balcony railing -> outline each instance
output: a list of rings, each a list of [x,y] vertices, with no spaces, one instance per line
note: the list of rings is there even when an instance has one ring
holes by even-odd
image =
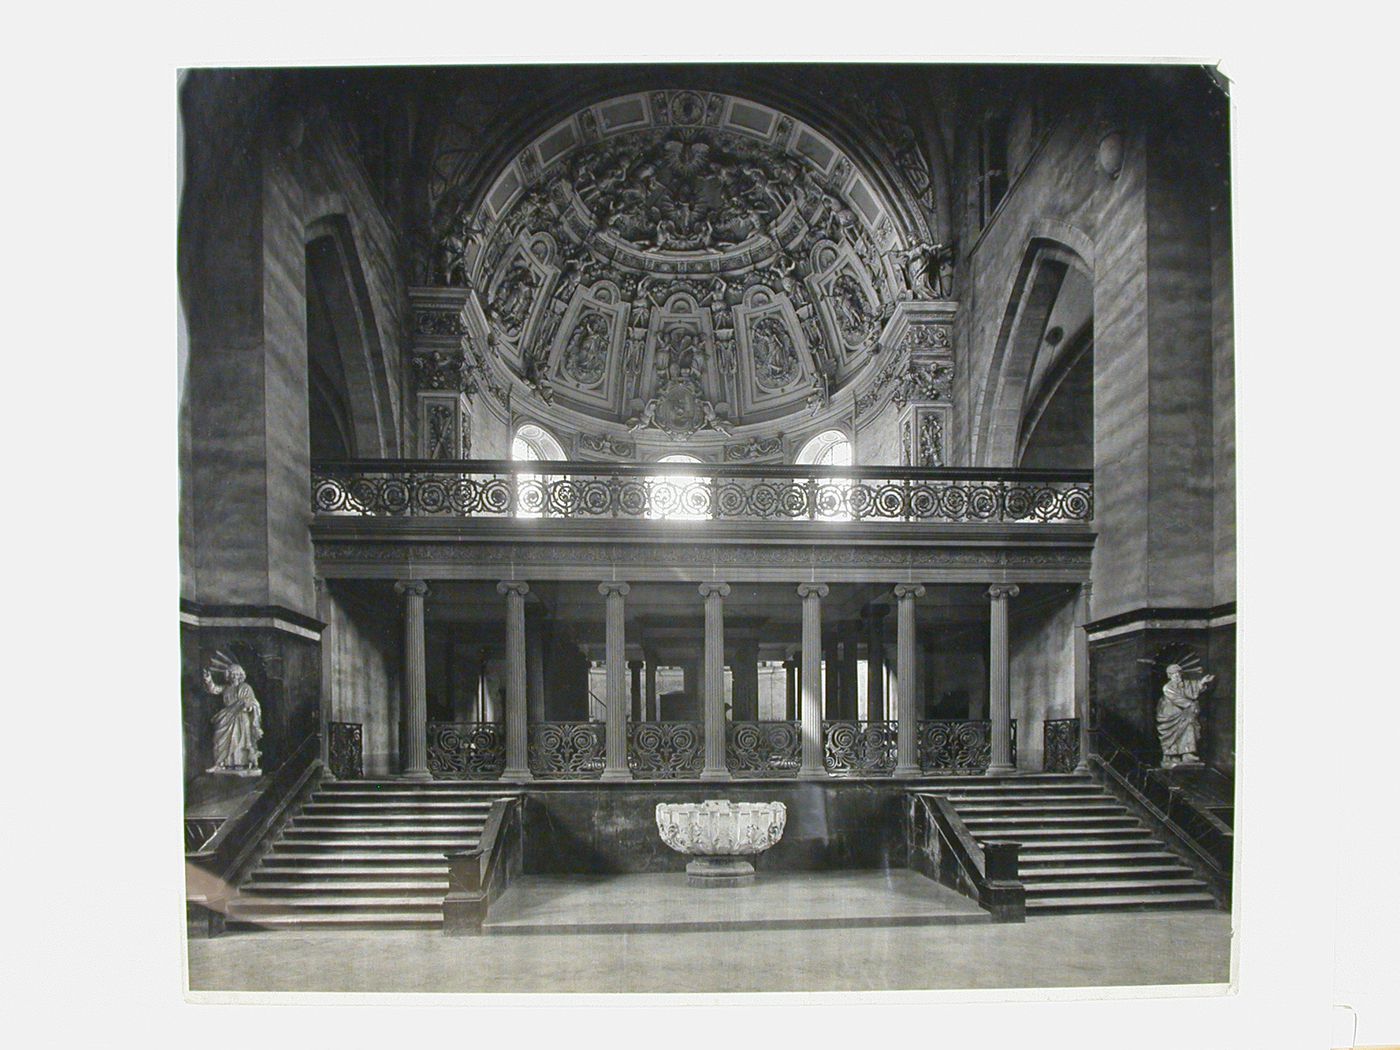
[[[316,514],[379,517],[491,519],[508,518],[751,521],[864,521],[904,523],[1078,524],[1093,520],[1093,472],[954,468],[863,467],[461,460],[457,461],[357,460],[317,462],[312,469],[312,504]]]

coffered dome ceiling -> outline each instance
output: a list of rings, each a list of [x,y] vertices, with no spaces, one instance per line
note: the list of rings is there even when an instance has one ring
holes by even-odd
[[[918,242],[918,235],[898,228],[892,211],[849,157],[821,132],[768,106],[720,93],[674,90],[629,95],[589,106],[543,133],[506,164],[472,211],[455,221],[437,247],[441,280],[475,289],[495,360],[555,409],[633,430],[658,429],[673,438],[779,420],[791,413],[819,412],[861,376],[877,353],[879,332],[908,285],[897,252]]]

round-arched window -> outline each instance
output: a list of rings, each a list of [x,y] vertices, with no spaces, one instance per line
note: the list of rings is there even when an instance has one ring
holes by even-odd
[[[536,461],[540,460],[559,461],[567,458],[560,443],[545,429],[535,424],[523,424],[517,430],[512,444],[511,457],[514,460]]]
[[[655,475],[648,478],[649,517],[655,519],[691,521],[709,518],[708,507],[710,489],[709,482],[686,473],[677,474]],[[659,457],[657,463],[698,464],[704,462],[697,457],[680,452]]]
[[[845,432],[833,429],[820,433],[805,443],[797,457],[796,463],[823,466],[844,467],[852,465],[852,446]],[[828,478],[816,478],[818,485],[814,518],[829,521],[849,521],[852,517],[849,506],[849,495],[852,489],[852,480],[845,478]]]

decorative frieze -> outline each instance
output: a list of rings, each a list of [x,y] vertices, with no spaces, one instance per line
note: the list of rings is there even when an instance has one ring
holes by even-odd
[[[576,451],[579,458],[604,457],[631,460],[636,458],[636,442],[606,434],[594,434],[580,433],[576,440]]]
[[[727,462],[747,462],[781,458],[784,451],[784,439],[782,433],[774,436],[763,438],[753,437],[742,443],[725,445],[723,459]]]

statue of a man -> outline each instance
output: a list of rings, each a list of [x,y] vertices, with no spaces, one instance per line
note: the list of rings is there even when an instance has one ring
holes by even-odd
[[[224,685],[215,684],[211,668],[205,668],[202,682],[209,693],[223,696],[223,706],[213,717],[214,733],[213,747],[215,763],[207,772],[254,776],[262,774],[259,768],[260,752],[256,746],[263,735],[260,706],[253,689],[246,681],[246,673],[240,664],[229,662],[223,665]]]
[[[1208,674],[1198,679],[1187,679],[1180,664],[1172,664],[1167,667],[1168,680],[1164,686],[1157,710],[1157,723],[1162,752],[1162,768],[1171,768],[1181,765],[1202,765],[1197,753],[1200,732],[1199,717],[1199,698],[1216,676]]]

